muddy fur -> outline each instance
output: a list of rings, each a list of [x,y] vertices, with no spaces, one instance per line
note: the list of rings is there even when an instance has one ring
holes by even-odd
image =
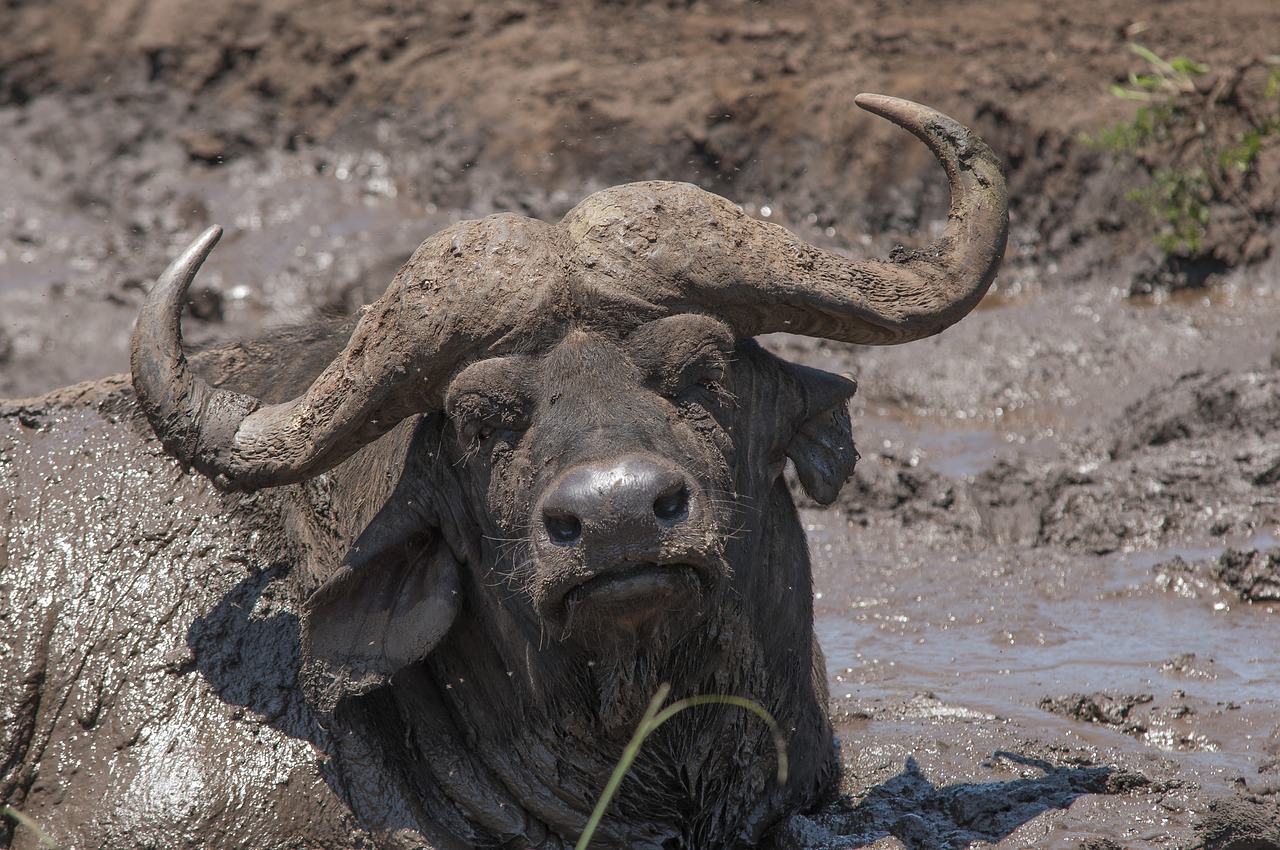
[[[836,774],[824,675],[812,634],[811,585],[803,535],[781,472],[788,450],[810,466],[825,461],[792,450],[789,439],[808,423],[826,421],[854,389],[846,380],[794,368],[748,342],[735,346],[713,319],[685,315],[662,320],[645,333],[669,338],[665,362],[649,347],[639,357],[614,339],[575,330],[543,357],[521,356],[518,387],[511,371],[490,360],[464,369],[449,389],[449,416],[435,415],[418,424],[398,488],[361,538],[395,541],[386,551],[357,551],[309,603],[303,626],[307,684],[316,704],[333,708],[333,723],[363,748],[401,752],[391,768],[432,819],[469,846],[499,846],[510,840],[554,848],[572,845],[649,700],[663,682],[673,685],[673,697],[730,693],[757,701],[773,713],[787,737],[791,774],[786,786],[775,786],[773,740],[760,720],[737,708],[701,707],[674,718],[648,745],[603,828],[598,847],[728,847],[752,844],[787,812],[816,806],[831,792]],[[681,578],[684,602],[658,605],[629,631],[591,614],[588,600],[562,620],[544,593],[576,571],[598,569],[539,541],[536,498],[568,470],[598,458],[616,444],[652,453],[689,472],[694,502],[708,505],[661,547],[706,566]],[[361,645],[415,628],[382,608],[390,586],[416,589],[422,569],[453,574],[433,586],[460,601],[433,609],[452,618],[424,644],[356,658]],[[471,419],[482,415],[506,426],[476,430]],[[351,630],[352,622],[368,623],[377,635]],[[424,562],[416,554],[429,546],[437,553]],[[853,446],[841,446],[850,472]],[[417,543],[402,545],[407,528]]]
[[[290,822],[271,813],[290,811],[325,848],[426,841],[431,847],[572,846],[647,703],[662,683],[672,684],[672,697],[728,693],[756,700],[776,717],[786,739],[791,776],[777,785],[773,737],[757,717],[734,707],[702,706],[678,715],[649,740],[596,838],[599,847],[732,847],[752,845],[789,813],[814,809],[833,792],[838,773],[822,662],[813,635],[811,582],[804,536],[781,473],[787,457],[836,490],[856,458],[844,410],[853,382],[787,364],[750,341],[734,343],[716,319],[673,316],[621,336],[577,327],[546,352],[521,354],[515,371],[488,362],[465,367],[451,384],[451,399],[483,397],[479,405],[410,420],[342,465],[312,481],[250,497],[218,493],[159,453],[125,384],[116,380],[2,408],[6,457],[21,459],[4,481],[8,510],[23,512],[36,489],[23,482],[49,464],[87,464],[78,475],[110,473],[59,448],[83,417],[110,417],[111,425],[88,425],[145,480],[156,463],[178,482],[170,496],[150,484],[114,502],[85,497],[83,533],[129,526],[109,513],[136,503],[176,524],[153,556],[110,544],[141,577],[163,568],[182,609],[157,646],[177,640],[168,668],[135,679],[157,705],[198,705],[211,741],[164,755],[171,771],[227,759],[296,776],[242,819],[226,840],[267,848],[290,846]],[[589,593],[565,622],[551,622],[535,587],[593,567],[536,541],[538,493],[619,442],[688,470],[690,531],[677,529],[662,544],[699,569],[676,568],[681,604],[644,602],[626,629],[610,631],[611,601],[594,615]],[[187,722],[167,711],[116,756],[152,804],[78,822],[73,839],[84,846],[116,846],[136,839],[157,847],[186,846],[190,834],[214,832],[229,795],[260,780],[238,777],[235,787],[189,784],[180,792],[146,784],[148,743]],[[208,381],[257,393],[291,392],[310,379],[302,347],[331,345],[334,333],[314,329],[203,353],[194,360]],[[13,652],[41,660],[31,676],[100,641],[101,618],[80,619],[33,603],[25,607]],[[9,540],[22,566],[13,599],[40,592],[50,568],[68,582],[78,566],[23,549],[40,541]],[[39,702],[15,709],[24,720],[6,753],[20,767],[46,747]],[[528,420],[497,415],[510,429],[475,430],[469,415],[526,404]],[[7,777],[6,796],[19,803],[38,790],[31,773]],[[180,565],[152,562],[182,541]],[[81,710],[128,723],[124,708]],[[665,341],[635,353],[635,338]],[[206,733],[197,728],[179,734],[195,743]],[[609,390],[587,399],[602,375]],[[86,582],[102,571],[85,560]]]

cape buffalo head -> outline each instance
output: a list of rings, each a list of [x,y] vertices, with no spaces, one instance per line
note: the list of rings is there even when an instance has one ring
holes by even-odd
[[[178,318],[185,291],[221,233],[212,227],[163,275],[145,304],[132,344],[136,395],[167,449],[226,489],[247,490],[299,482],[332,469],[409,417],[420,416],[396,490],[304,610],[303,639],[316,701],[329,704],[400,674],[444,645],[466,660],[438,660],[456,704],[472,686],[476,712],[493,711],[494,694],[458,671],[489,668],[534,690],[573,680],[573,665],[650,666],[657,681],[685,678],[691,688],[740,689],[774,709],[807,688],[814,707],[826,697],[814,693],[810,577],[802,534],[780,473],[789,457],[805,490],[823,504],[833,501],[856,461],[846,408],[853,381],[781,361],[751,341],[758,334],[783,331],[863,344],[899,343],[935,334],[970,312],[988,289],[1003,253],[1008,223],[1004,182],[995,155],[965,128],[931,109],[891,98],[861,94],[858,104],[908,129],[930,147],[949,175],[952,202],[947,228],[936,245],[883,260],[858,261],[806,244],[778,226],[752,219],[732,203],[689,185],[647,181],[592,194],[554,225],[508,214],[458,224],[425,241],[357,325],[345,347],[301,396],[276,405],[208,384],[194,375],[183,353]],[[717,674],[717,647],[748,639],[748,631],[775,632],[774,641],[730,676]],[[812,747],[831,749],[824,708],[813,719],[782,718]],[[563,805],[508,779],[504,792],[527,810],[557,810]],[[785,668],[794,686],[784,694],[763,694],[769,676]],[[525,827],[492,825],[496,835],[523,834]],[[507,765],[509,740],[489,761]],[[472,730],[466,746],[484,748],[483,734]]]

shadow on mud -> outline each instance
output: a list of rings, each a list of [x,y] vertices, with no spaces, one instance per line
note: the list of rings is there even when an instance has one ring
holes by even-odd
[[[305,740],[329,754],[331,741],[303,697],[299,681],[301,663],[300,624],[293,595],[281,579],[287,575],[290,565],[279,561],[256,570],[236,584],[207,614],[194,620],[187,634],[187,644],[194,658],[193,664],[215,694],[228,704],[243,707],[259,715],[265,724],[294,739]]]
[[[781,842],[786,847],[822,846],[854,849],[868,845],[892,835],[911,850],[960,850],[976,842],[998,843],[1027,822],[1049,810],[1065,809],[1085,794],[1116,793],[1126,785],[1112,767],[1057,767],[1045,761],[999,750],[993,757],[1040,770],[1045,775],[1002,782],[935,786],[921,772],[914,758],[909,758],[900,774],[872,788],[856,806],[845,799],[798,829],[793,823],[791,841]]]
[[[190,663],[222,701],[255,713],[262,723],[288,737],[310,743],[322,754],[317,759],[318,775],[337,797],[352,809],[364,828],[389,832],[405,829],[423,831],[424,825],[408,813],[388,774],[390,769],[383,756],[338,718],[322,723],[306,701],[300,683],[301,657],[299,602],[287,577],[291,565],[278,561],[253,571],[238,583],[205,615],[194,620],[187,633],[187,644],[193,658]]]

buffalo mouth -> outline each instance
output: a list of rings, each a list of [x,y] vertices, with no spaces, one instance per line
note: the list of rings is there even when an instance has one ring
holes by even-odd
[[[569,589],[562,600],[566,623],[589,621],[598,629],[634,632],[642,630],[645,625],[663,617],[700,611],[714,583],[713,571],[708,566],[691,563],[661,563],[654,561],[636,561],[618,565],[589,576]]]

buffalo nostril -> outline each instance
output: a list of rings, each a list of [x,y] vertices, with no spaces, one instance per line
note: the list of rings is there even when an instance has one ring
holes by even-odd
[[[660,496],[653,502],[653,513],[661,523],[674,524],[682,522],[688,519],[689,511],[689,495],[687,489],[682,485],[671,492]]]
[[[550,540],[557,545],[567,546],[577,543],[582,534],[582,524],[578,517],[568,514],[553,514],[545,511],[543,519]]]

